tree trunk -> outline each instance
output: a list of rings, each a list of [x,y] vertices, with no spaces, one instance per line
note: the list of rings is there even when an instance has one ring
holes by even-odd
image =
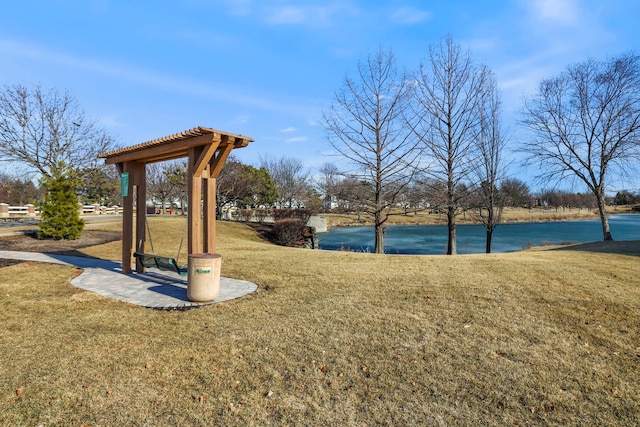
[[[384,225],[376,222],[375,227],[375,245],[374,250],[376,254],[383,254],[384,252]]]
[[[486,230],[486,244],[485,249],[486,253],[491,253],[492,234],[495,220],[494,215],[494,208],[493,210],[494,204],[492,200],[488,209],[487,219],[485,224]]]
[[[486,233],[486,246],[485,250],[487,254],[491,253],[492,235],[493,231],[491,228],[487,228]]]
[[[449,207],[447,211],[448,231],[448,238],[447,255],[455,255],[457,252],[456,233],[455,212],[455,208]]]
[[[610,229],[606,209],[606,204],[604,191],[600,188],[597,195],[596,194],[598,207],[601,222],[603,234],[603,241],[612,241],[613,239]]]
[[[377,158],[377,176],[375,190],[375,212],[374,216],[375,234],[375,254],[384,254],[384,225],[382,210],[383,210],[382,195],[382,180],[380,176],[381,164],[380,156],[378,153]]]

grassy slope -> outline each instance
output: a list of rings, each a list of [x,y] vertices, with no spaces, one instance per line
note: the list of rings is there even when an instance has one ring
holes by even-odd
[[[281,248],[259,241],[252,231],[238,224],[219,223],[219,251],[224,256],[223,275],[258,282],[261,290],[245,299],[184,312],[159,312],[124,304],[73,288],[67,281],[77,273],[69,267],[20,264],[0,269],[0,307],[4,318],[0,336],[0,423],[7,425],[63,424],[68,425],[236,425],[637,425],[640,421],[640,398],[638,394],[640,350],[640,247],[626,244],[628,255],[616,254],[614,246],[597,247],[604,252],[577,250],[539,250],[496,255],[438,256],[387,256]],[[174,251],[183,226],[177,223],[161,225],[169,232],[153,236],[157,251]],[[117,260],[119,243],[86,249],[89,254]]]

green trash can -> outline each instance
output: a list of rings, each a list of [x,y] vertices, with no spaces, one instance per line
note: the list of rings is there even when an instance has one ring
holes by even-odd
[[[192,254],[188,256],[187,296],[190,301],[195,302],[210,302],[216,299],[219,293],[221,266],[222,260],[220,254],[199,253],[201,254]]]

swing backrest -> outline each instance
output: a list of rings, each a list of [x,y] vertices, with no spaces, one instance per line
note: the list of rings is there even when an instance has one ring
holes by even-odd
[[[148,254],[136,251],[133,256],[146,268],[156,268],[168,271],[176,271],[182,275],[186,275],[186,267],[179,267],[176,261],[180,256],[183,244],[184,238],[188,228],[188,221],[185,220],[177,255],[176,258],[169,257],[152,254]],[[145,217],[146,235],[148,236],[151,247],[151,251],[155,252],[153,248],[153,242],[151,238],[151,232],[145,210]],[[139,243],[138,250],[142,248],[144,243],[144,239],[141,239]]]
[[[139,262],[146,268],[157,268],[164,271],[173,271],[183,275],[184,271],[177,264],[176,260],[173,258],[151,254],[147,254],[139,252],[135,252],[134,255],[138,263]]]

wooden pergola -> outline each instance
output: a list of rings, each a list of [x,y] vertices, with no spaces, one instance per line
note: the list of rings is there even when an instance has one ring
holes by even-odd
[[[193,129],[132,146],[100,154],[107,164],[115,164],[121,174],[123,206],[122,272],[129,275],[132,271],[132,253],[136,250],[144,253],[146,202],[146,164],[188,157],[188,254],[207,253],[216,253],[216,180],[232,149],[245,147],[254,140],[244,136],[227,133],[204,127],[198,127]],[[134,242],[133,233],[134,197],[136,208],[135,212],[136,238]],[[144,268],[140,263],[136,263],[136,271],[143,272]]]

